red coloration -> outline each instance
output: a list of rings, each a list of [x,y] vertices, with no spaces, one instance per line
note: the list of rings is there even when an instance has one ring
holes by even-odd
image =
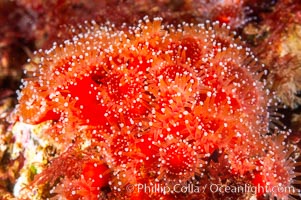
[[[74,105],[75,108],[81,111],[78,114],[78,118],[83,122],[81,123],[86,123],[87,120],[89,120],[89,124],[94,125],[104,125],[108,121],[107,120],[103,115],[99,115],[99,113],[103,113],[106,109],[107,108],[96,101],[95,96],[97,96],[97,91],[93,90],[87,90],[87,88],[97,87],[96,86],[96,85],[91,78],[84,78],[80,81],[75,85],[73,84],[68,85],[68,94],[70,94],[72,99],[73,98],[78,98],[77,102]],[[82,105],[86,105],[84,109],[81,108]]]
[[[109,174],[108,171],[109,171],[108,167],[104,164],[96,160],[97,161],[90,161],[86,163],[84,163],[83,171],[83,175],[85,179],[85,180],[90,181],[92,182],[91,186],[101,188],[107,185],[108,185],[109,178]]]
[[[178,142],[170,145],[166,147],[163,151],[164,152],[161,157],[162,161],[161,161],[163,169],[166,170],[166,173],[169,178],[176,180],[187,179],[191,178],[195,171],[197,167],[197,157],[196,152],[186,143],[182,142]]]
[[[82,33],[74,36],[72,41],[67,41],[61,46],[55,46],[45,53],[38,54],[40,58],[37,76],[25,81],[17,112],[18,118],[28,123],[38,123],[49,119],[48,136],[58,143],[60,152],[66,152],[57,156],[56,161],[69,154],[68,147],[78,145],[76,155],[85,161],[82,167],[82,174],[75,173],[71,166],[51,179],[45,173],[54,169],[52,165],[38,176],[48,180],[51,187],[57,187],[57,197],[64,196],[64,191],[76,191],[76,195],[83,196],[95,195],[95,191],[100,192],[99,196],[104,196],[111,199],[212,199],[221,195],[224,199],[246,195],[233,193],[214,194],[209,190],[202,192],[167,192],[137,189],[139,183],[152,188],[155,183],[171,189],[179,184],[189,183],[195,187],[204,186],[210,183],[235,185],[246,184],[267,184],[257,173],[277,175],[292,167],[287,164],[283,141],[276,143],[271,136],[266,134],[269,130],[268,98],[264,83],[260,81],[263,68],[256,61],[252,53],[242,42],[231,34],[227,25],[216,22],[196,25],[186,24],[177,27],[161,25],[161,19],[155,18],[152,23],[146,18],[136,27],[124,27],[122,30],[111,25],[104,27],[93,24]],[[293,181],[294,175],[292,169],[281,179],[271,179],[271,186],[276,186],[280,183],[290,186]],[[269,193],[269,195],[284,198],[289,196],[289,192]],[[129,183],[134,187],[133,192],[127,190]],[[31,185],[36,186],[42,183],[36,180]],[[59,182],[57,186],[53,185],[53,179]],[[272,170],[267,170],[268,166],[273,166]],[[258,163],[263,163],[262,167],[258,167]],[[107,190],[98,190],[106,186]],[[85,155],[82,151],[92,153]],[[72,175],[66,177],[64,173]],[[66,186],[67,182],[73,183]]]
[[[263,189],[258,189],[257,192],[257,197],[261,197],[262,195],[266,193],[265,186],[266,186],[266,182],[262,179],[262,175],[259,174],[261,173],[255,173],[254,176],[255,176],[253,180],[252,179],[252,184],[258,188],[262,188]]]

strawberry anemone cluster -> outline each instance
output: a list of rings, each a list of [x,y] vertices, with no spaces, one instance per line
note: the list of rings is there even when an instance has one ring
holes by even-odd
[[[293,172],[295,163],[290,157],[291,152],[284,144],[286,133],[268,134],[270,118],[268,108],[272,104],[262,78],[265,72],[252,53],[237,36],[229,31],[229,27],[217,22],[201,24],[162,25],[162,19],[158,18],[151,20],[144,18],[135,26],[126,26],[116,27],[111,23],[101,26],[93,22],[79,28],[81,32],[62,44],[54,44],[52,48],[44,52],[39,51],[30,63],[36,67],[23,82],[16,114],[16,120],[28,124],[47,124],[47,128],[42,129],[41,139],[50,141],[56,149],[56,155],[45,164],[42,171],[31,180],[25,188],[27,197],[31,191],[36,194],[39,190],[42,197],[77,199],[179,199],[246,198],[264,196],[286,198],[297,193],[292,185],[297,174]],[[241,186],[263,186],[264,190],[257,191],[253,190],[234,192],[217,191],[209,185],[227,185],[233,188]],[[187,184],[197,189],[206,185],[205,190],[178,190],[177,187],[187,187]],[[275,190],[276,187],[290,187],[291,190]],[[158,185],[169,190],[158,189]],[[141,190],[141,184],[147,188]]]

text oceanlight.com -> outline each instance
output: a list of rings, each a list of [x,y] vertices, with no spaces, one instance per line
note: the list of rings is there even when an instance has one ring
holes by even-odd
[[[206,184],[202,186],[191,184],[184,185],[182,184],[175,184],[172,186],[170,186],[157,183],[155,184],[128,184],[126,187],[127,192],[133,192],[135,191],[147,193],[160,193],[164,194],[171,193],[202,193],[206,192],[217,193],[255,193],[253,194],[260,193],[275,193],[282,192],[291,194],[295,193],[297,189],[292,186],[291,187],[271,186],[262,186],[258,185],[256,186],[248,184],[241,185],[237,186],[233,186],[218,184]]]

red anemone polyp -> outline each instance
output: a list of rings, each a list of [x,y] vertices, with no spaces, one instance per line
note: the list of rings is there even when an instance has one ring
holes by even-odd
[[[97,160],[95,161],[90,161],[83,164],[83,175],[86,180],[91,182],[91,186],[101,188],[107,185],[108,185],[109,179],[110,176],[108,167],[103,163]]]
[[[197,170],[196,170],[198,166],[197,165],[197,155],[196,151],[193,150],[192,145],[184,141],[178,141],[178,142],[170,144],[165,148],[161,150],[161,169],[160,174],[163,174],[167,177],[163,177],[166,179],[166,178],[173,181],[186,181],[192,178]]]
[[[266,136],[269,124],[268,107],[269,103],[264,83],[260,81],[263,69],[258,63],[251,52],[238,37],[231,33],[228,26],[217,22],[201,24],[162,25],[162,18],[156,18],[152,21],[147,18],[138,22],[137,26],[123,26],[118,28],[111,24],[100,26],[93,22],[72,38],[61,45],[56,44],[48,51],[37,53],[31,64],[38,66],[32,77],[24,80],[24,85],[19,98],[19,105],[16,112],[17,120],[33,124],[49,121],[48,132],[53,141],[62,144],[58,152],[64,152],[69,146],[81,144],[79,151],[95,152],[94,158],[101,158],[101,164],[86,163],[83,167],[83,175],[86,181],[92,180],[91,184],[99,187],[106,186],[110,188],[105,196],[115,199],[122,199],[127,195],[131,200],[131,194],[126,194],[125,187],[129,183],[137,184],[141,182],[149,184],[155,179],[159,185],[169,181],[197,181],[201,185],[209,184],[208,177],[212,180],[224,180],[219,173],[210,174],[213,170],[208,169],[211,163],[220,161],[218,155],[223,155],[228,168],[222,169],[233,175],[241,174],[237,181],[245,180],[249,184],[251,175],[257,170],[258,160],[263,160],[266,155],[261,149],[268,149],[267,144],[272,144],[271,138]],[[277,166],[279,172],[282,165],[275,165],[278,157],[273,156],[268,166]],[[140,196],[154,197],[154,192],[137,194],[136,189],[133,198]],[[108,168],[112,174],[104,179],[99,178]],[[209,198],[215,198],[207,190],[205,194],[198,194]],[[287,176],[283,183],[291,183],[292,176]],[[169,193],[164,195],[176,198],[180,194]],[[238,162],[241,166],[235,166]]]

